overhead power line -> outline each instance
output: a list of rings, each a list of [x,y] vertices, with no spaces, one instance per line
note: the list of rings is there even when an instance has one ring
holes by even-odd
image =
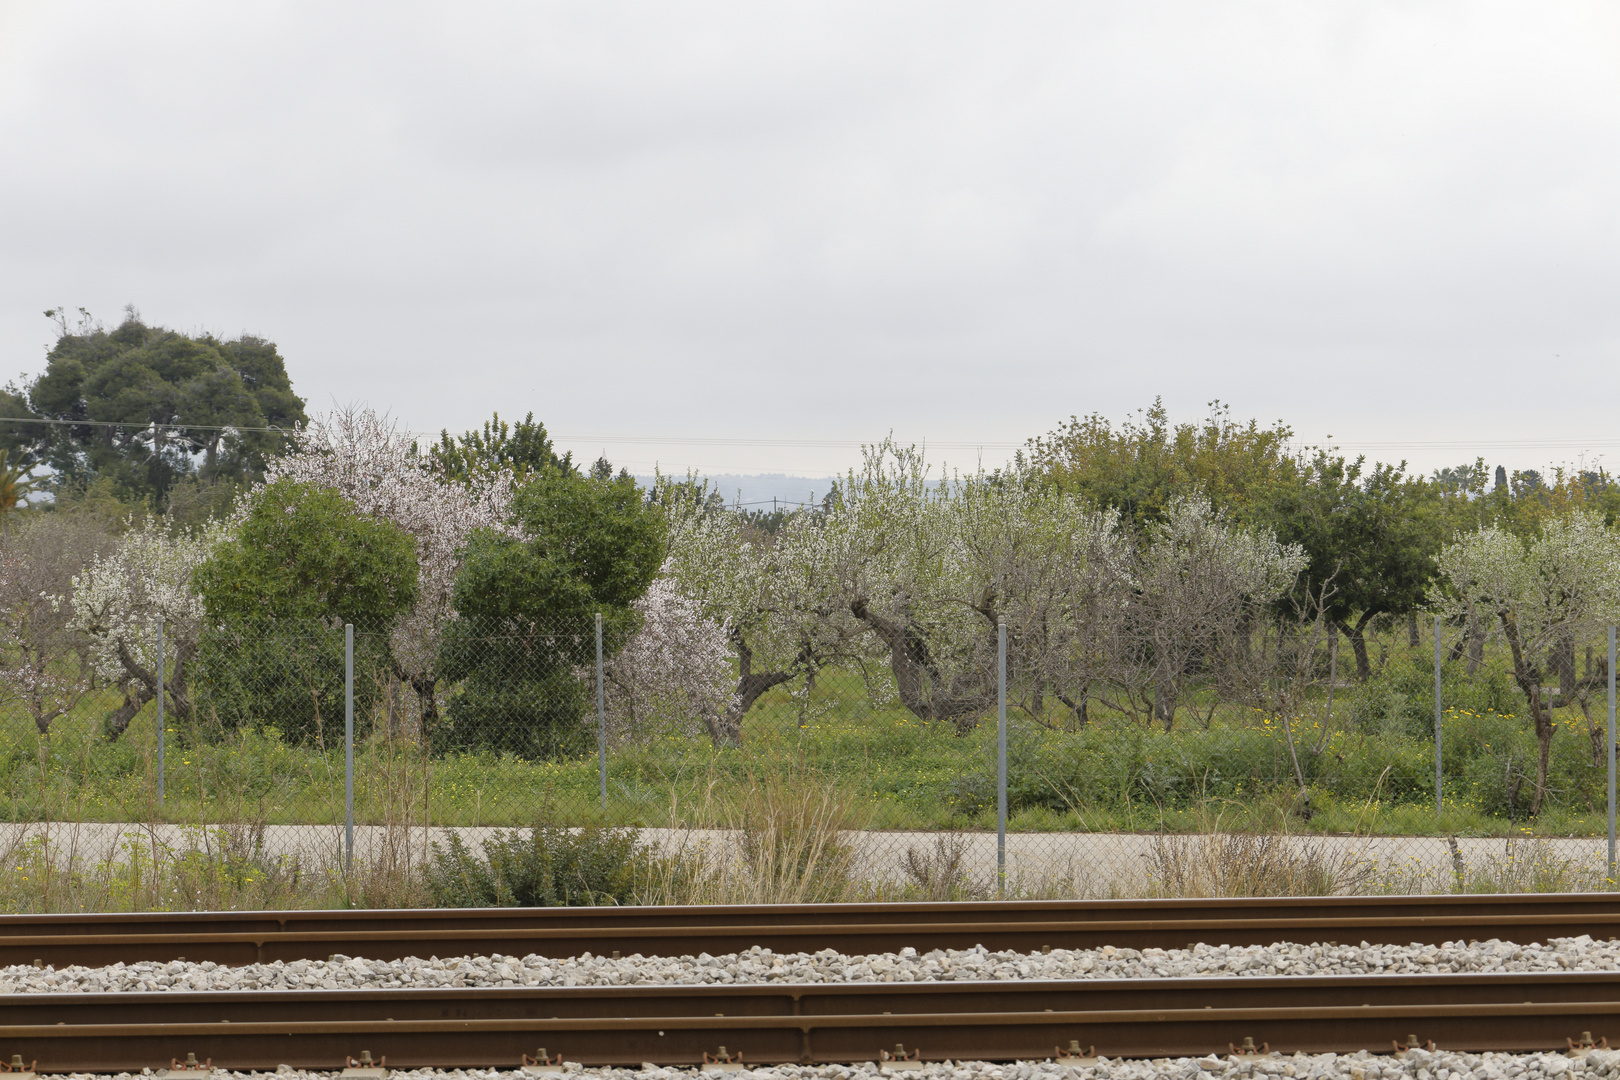
[[[1306,446],[1320,445],[1349,450],[1401,450],[1458,449],[1469,450],[1562,449],[1572,450],[1620,448],[1620,437],[1597,438],[1400,440],[1305,440]],[[874,440],[582,434],[551,433],[554,442],[597,444],[655,446],[659,445],[855,449],[872,444]],[[0,423],[103,427],[143,430],[155,425],[151,422],[75,419],[0,417]],[[1029,441],[920,440],[931,449],[979,450],[1014,450],[1027,448]],[[291,434],[294,429],[272,426],[208,425],[171,421],[157,426],[169,429]],[[401,432],[411,437],[422,437],[422,433]]]
[[[207,425],[177,422],[171,422],[158,425],[151,421],[137,422],[100,421],[84,419],[69,420],[50,418],[12,418],[0,417],[0,423],[40,424],[64,426],[84,426],[121,428],[133,430],[145,430],[155,426],[171,429],[252,432],[290,434],[289,429],[274,426],[262,427],[231,425]]]

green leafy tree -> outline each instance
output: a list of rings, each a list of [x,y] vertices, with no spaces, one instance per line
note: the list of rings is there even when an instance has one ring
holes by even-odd
[[[447,430],[442,431],[438,442],[428,448],[427,457],[445,479],[467,484],[477,479],[488,479],[503,471],[509,472],[520,482],[546,469],[573,470],[571,453],[558,456],[543,424],[535,420],[531,411],[523,421],[511,426],[496,414],[477,431],[469,431],[458,437],[451,437]]]
[[[663,511],[647,503],[631,479],[601,480],[558,469],[544,469],[516,492],[507,530],[485,529],[472,534],[455,580],[454,606],[461,617],[445,627],[440,668],[446,678],[464,683],[435,734],[438,750],[493,749],[535,758],[568,754],[584,736],[580,721],[588,702],[588,688],[574,673],[594,660],[594,614],[603,615],[605,648],[615,650],[635,631],[637,619],[631,605],[647,591],[664,559],[666,543]]]
[[[111,331],[86,319],[73,328],[54,309],[46,314],[58,320],[60,336],[48,355],[46,370],[20,391],[12,387],[7,407],[26,407],[26,415],[65,423],[37,425],[5,424],[4,438],[18,451],[49,465],[61,483],[111,476],[123,493],[159,503],[178,479],[190,475],[242,484],[263,475],[266,456],[278,450],[283,440],[277,432],[250,429],[289,428],[305,422],[304,401],[293,393],[285,364],[273,343],[250,335],[225,341],[208,334],[192,336],[144,323],[131,309],[120,325]]]
[[[395,524],[362,514],[337,491],[283,478],[257,491],[234,536],[217,546],[193,577],[215,631],[206,636],[202,665],[211,694],[212,711],[226,728],[265,724],[298,741],[324,742],[331,723],[342,724],[344,698],[343,623],[356,625],[356,718],[369,712],[359,706],[374,699],[389,663],[386,632],[416,599],[418,572],[414,540]]]
[[[1293,431],[1280,421],[1268,429],[1252,419],[1244,425],[1232,419],[1229,407],[1216,400],[1205,422],[1173,424],[1161,400],[1156,399],[1138,420],[1127,420],[1117,428],[1099,413],[1075,418],[1047,435],[1031,440],[1027,456],[1029,463],[1045,480],[1062,490],[1085,496],[1101,507],[1117,509],[1128,523],[1139,526],[1163,522],[1176,499],[1201,497],[1240,524],[1249,521],[1253,493],[1294,472],[1297,464],[1288,447]]]
[[[1437,572],[1434,559],[1441,546],[1443,519],[1437,488],[1421,479],[1405,476],[1404,465],[1375,464],[1368,470],[1362,457],[1353,460],[1320,451],[1294,475],[1270,485],[1259,513],[1284,544],[1299,544],[1307,556],[1306,566],[1287,604],[1295,609],[1319,606],[1330,622],[1345,633],[1354,651],[1358,677],[1365,681],[1371,673],[1366,637],[1367,626],[1380,615],[1407,615],[1421,608]]]

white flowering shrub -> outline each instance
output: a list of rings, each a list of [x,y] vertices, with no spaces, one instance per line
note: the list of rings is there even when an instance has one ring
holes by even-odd
[[[642,626],[608,662],[605,669],[607,714],[610,737],[617,741],[640,741],[663,735],[708,735],[717,739],[719,724],[731,700],[735,682],[726,627],[705,615],[700,605],[681,591],[671,577],[663,573],[633,606]]]

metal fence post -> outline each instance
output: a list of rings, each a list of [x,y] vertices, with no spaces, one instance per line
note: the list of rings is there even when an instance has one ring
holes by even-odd
[[[1435,614],[1434,621],[1434,817],[1439,818],[1443,805],[1440,795],[1440,616]]]
[[[160,618],[156,625],[155,641],[156,645],[156,689],[158,734],[157,753],[157,795],[159,807],[164,806],[165,792],[165,756],[166,732],[164,674],[165,661],[163,635],[163,624]]]
[[[1434,729],[1435,751],[1435,800],[1437,819],[1441,816],[1443,810],[1442,789],[1442,675],[1441,671],[1442,659],[1441,617],[1436,615],[1434,621]]]
[[[1007,757],[1006,662],[1007,647],[1005,622],[998,619],[998,652],[997,656],[998,704],[998,762],[997,785],[998,859],[998,897],[1005,898],[1006,874],[1006,829],[1008,810],[1007,781]]]
[[[602,616],[599,611],[595,617],[596,679],[598,723],[599,775],[600,800],[604,813],[607,808],[607,776],[605,708]]]
[[[1608,741],[1607,765],[1608,777],[1608,877],[1611,881],[1615,878],[1616,858],[1616,679],[1615,671],[1616,655],[1616,626],[1610,625],[1608,631],[1607,691],[1608,719],[1607,729]]]
[[[345,670],[345,812],[344,857],[345,874],[352,871],[354,848],[354,631],[353,624],[345,624],[344,652]]]

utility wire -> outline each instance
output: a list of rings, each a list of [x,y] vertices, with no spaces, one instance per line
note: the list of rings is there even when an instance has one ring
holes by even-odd
[[[1499,450],[1526,449],[1579,449],[1620,447],[1620,437],[1592,439],[1486,440],[1339,441],[1331,439],[1304,442],[1304,446],[1344,450],[1457,449]],[[872,440],[788,439],[724,437],[612,435],[583,435],[550,433],[554,442],[630,445],[671,445],[852,449],[872,444]],[[0,417],[0,423],[106,427],[140,430],[154,426],[154,422],[131,422],[73,419]],[[292,429],[273,426],[207,425],[173,421],[156,426],[172,429],[292,434]],[[931,449],[1026,449],[1032,441],[923,441]],[[1049,445],[1062,440],[1041,440]],[[411,437],[423,437],[407,432]]]
[[[0,423],[11,423],[124,428],[132,430],[144,430],[156,426],[169,429],[252,432],[290,434],[289,429],[278,427],[256,427],[233,425],[207,425],[178,422],[166,422],[160,425],[153,421],[139,422],[122,422],[86,420],[67,420],[51,418],[12,418],[0,417]]]

